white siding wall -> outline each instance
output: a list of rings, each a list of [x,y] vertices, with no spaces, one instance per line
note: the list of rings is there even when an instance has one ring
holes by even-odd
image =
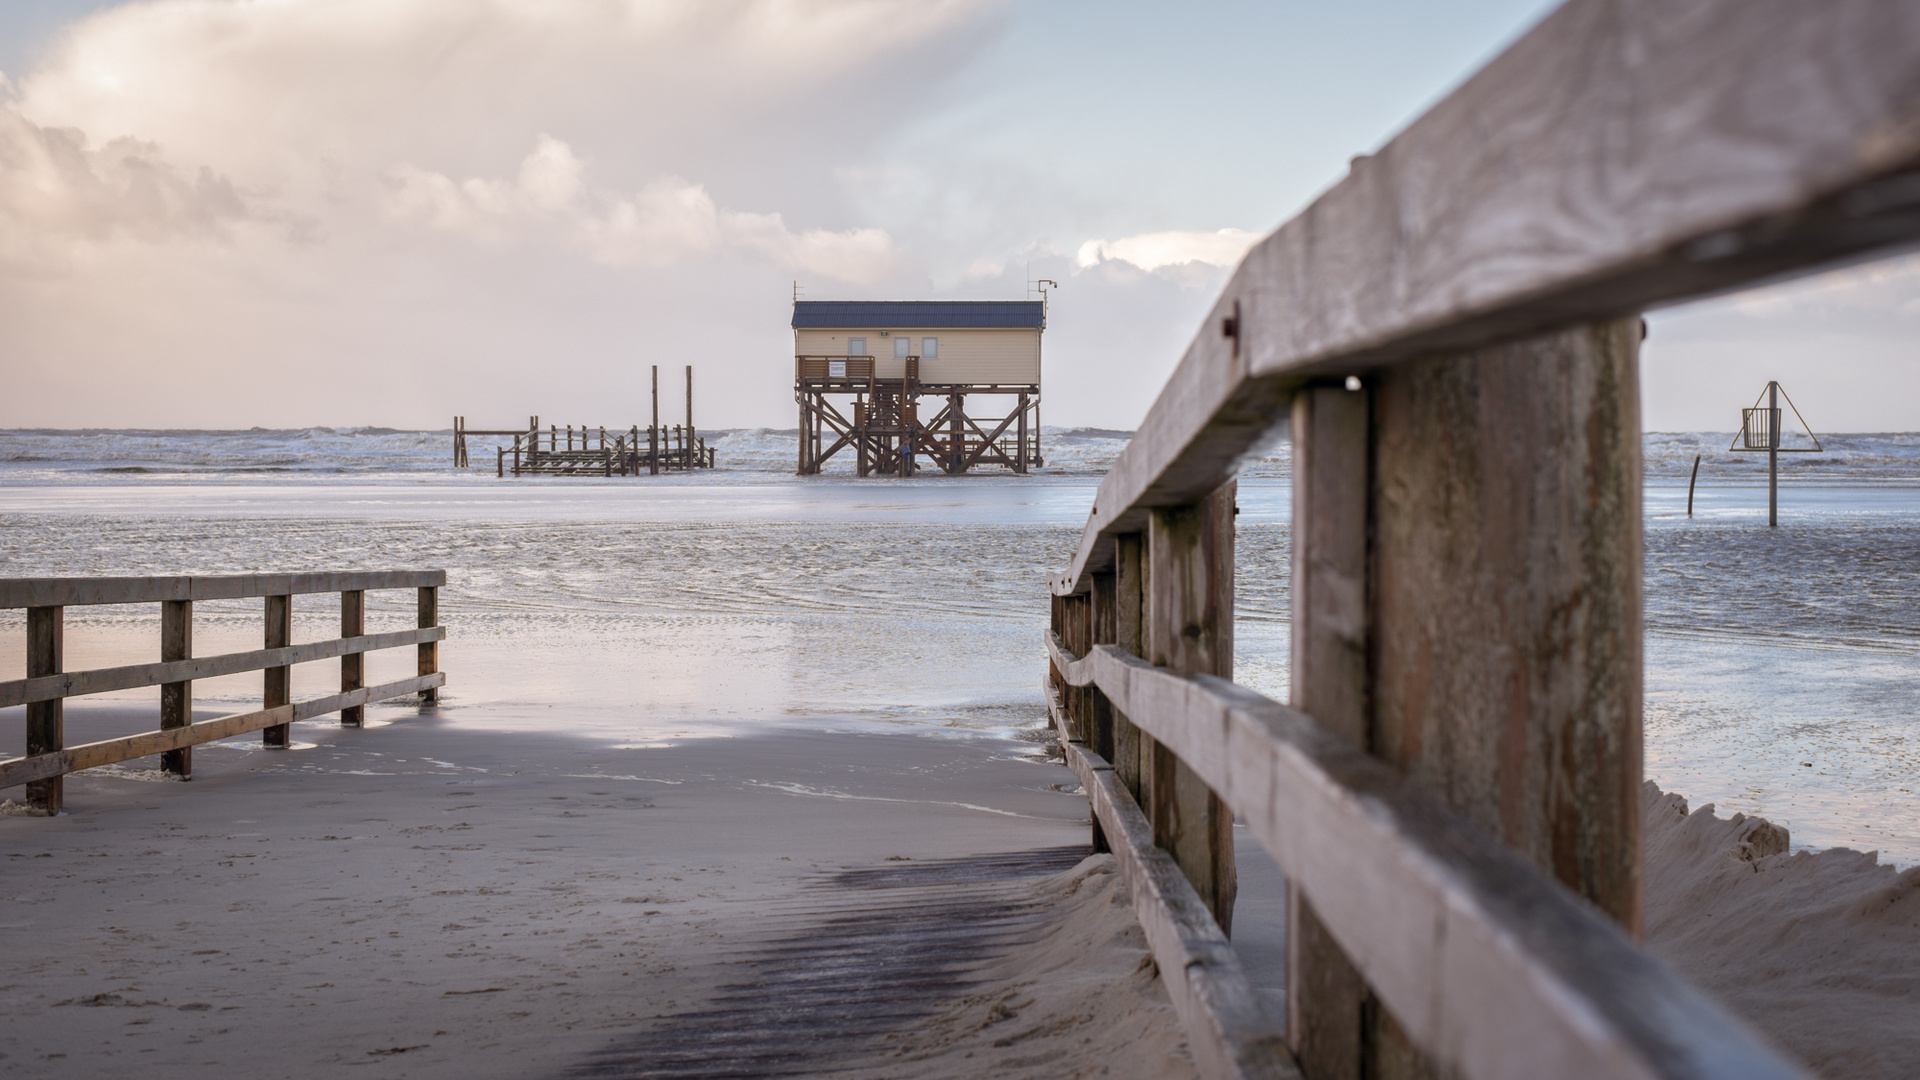
[[[939,329],[889,328],[889,337],[881,338],[877,329],[796,329],[796,355],[844,355],[848,337],[865,337],[867,353],[876,359],[876,374],[882,378],[903,378],[903,363],[894,359],[894,338],[909,334],[913,340],[912,353],[919,355],[921,337],[939,338],[939,359],[921,363],[921,382],[1032,385],[1040,381],[1040,331],[1036,329]]]

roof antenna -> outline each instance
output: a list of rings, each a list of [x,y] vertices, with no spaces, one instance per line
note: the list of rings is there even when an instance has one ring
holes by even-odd
[[[796,279],[793,283],[793,300],[797,303],[802,295],[803,290]]]

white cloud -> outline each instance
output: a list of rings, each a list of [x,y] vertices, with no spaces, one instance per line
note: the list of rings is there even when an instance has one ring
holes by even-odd
[[[855,283],[881,281],[899,262],[890,237],[880,228],[792,231],[779,213],[753,213],[720,208],[704,187],[677,177],[662,177],[630,195],[590,189],[583,181],[586,165],[566,143],[542,133],[533,152],[522,161],[516,181],[473,178],[462,181],[408,165],[392,172],[387,207],[391,217],[484,243],[545,238],[580,251],[602,265],[666,267],[708,255],[745,252],[764,258],[781,267]]]
[[[0,105],[0,234],[15,259],[23,257],[22,245],[38,251],[35,241],[68,240],[99,242],[125,236],[151,241],[188,237],[220,237],[227,226],[253,216],[246,199],[230,180],[204,167],[190,173],[169,162],[154,143],[123,137],[94,148],[81,130],[36,125],[11,106]]]
[[[1149,272],[1165,267],[1194,263],[1225,267],[1237,264],[1254,243],[1261,238],[1259,234],[1233,228],[1224,228],[1213,232],[1169,231],[1140,234],[1116,240],[1087,240],[1078,250],[1076,263],[1082,268],[1091,267],[1108,260],[1124,261]]]
[[[1896,313],[1907,316],[1920,315],[1920,255],[1909,255],[1846,268],[1738,294],[1730,301],[1741,314],[1762,319],[1801,317],[1857,316],[1863,313]]]

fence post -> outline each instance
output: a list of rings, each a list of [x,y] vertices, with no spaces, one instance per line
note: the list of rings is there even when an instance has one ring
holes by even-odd
[[[1311,386],[1295,395],[1292,408],[1291,702],[1333,732],[1362,748],[1368,745],[1368,639],[1369,390]],[[1287,898],[1287,1036],[1304,1073],[1315,1080],[1358,1080],[1363,1074],[1364,1029],[1362,1020],[1369,994],[1364,981],[1327,932],[1296,884],[1289,880]]]
[[[438,588],[433,586],[418,588],[418,624],[422,629],[439,625],[437,610]],[[418,643],[418,674],[423,676],[438,673],[438,641]],[[424,705],[437,703],[439,699],[438,687],[419,690],[419,702]]]
[[[1144,550],[1145,534],[1134,533],[1117,536],[1114,580],[1115,606],[1114,642],[1118,648],[1136,656],[1144,656],[1145,570]],[[1114,765],[1117,777],[1142,806],[1146,805],[1142,783],[1143,763],[1150,741],[1126,716],[1116,710],[1114,714]]]
[[[341,592],[341,637],[346,638],[364,635],[365,592],[361,590],[350,590]],[[343,693],[364,687],[364,652],[342,654],[340,687]],[[360,727],[364,725],[365,705],[354,705],[341,709],[340,722],[342,726]]]
[[[187,660],[192,658],[192,600],[162,602],[161,657],[162,662]],[[161,712],[160,727],[162,731],[191,725],[191,681],[162,684],[160,690]],[[161,759],[162,772],[186,779],[191,778],[192,762],[191,746],[163,752]]]
[[[32,678],[60,674],[63,670],[64,639],[62,606],[29,607],[27,621],[26,676]],[[25,754],[30,757],[64,750],[64,699],[27,703]],[[30,782],[26,787],[26,799],[29,806],[49,815],[60,813],[63,807],[64,776]]]
[[[266,648],[282,648],[291,644],[291,595],[265,596],[265,622],[264,643]],[[290,666],[264,668],[263,707],[269,709],[291,704]],[[262,728],[263,746],[287,748],[290,744],[290,723]]]
[[[1091,606],[1089,646],[1116,643],[1118,614],[1117,610],[1116,573],[1092,573],[1089,598]],[[1111,762],[1115,751],[1114,726],[1114,709],[1105,695],[1096,687],[1088,687],[1092,720],[1088,742],[1093,751]]]
[[[1310,390],[1295,401],[1294,699],[1331,729],[1353,739],[1638,935],[1641,927],[1641,512],[1637,318],[1629,317],[1484,349],[1411,361],[1373,376],[1369,417],[1331,391]],[[1293,904],[1289,938],[1289,1034],[1309,1078],[1407,1080],[1436,1074],[1393,1017],[1354,985],[1305,904]],[[1365,516],[1354,509],[1354,491],[1365,490]]]
[[[1229,482],[1195,505],[1151,509],[1149,520],[1147,562],[1146,660],[1184,675],[1202,673],[1232,678],[1232,638],[1235,482]],[[1172,855],[1224,931],[1229,931],[1237,886],[1233,858],[1232,814],[1184,763],[1155,745],[1149,772],[1149,799],[1156,843]]]

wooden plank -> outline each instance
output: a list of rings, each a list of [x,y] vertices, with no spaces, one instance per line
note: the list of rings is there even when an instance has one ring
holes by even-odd
[[[291,644],[292,596],[270,595],[264,598],[265,620],[264,635],[266,648],[283,648]],[[291,665],[280,665],[263,668],[263,708],[270,711],[291,702]],[[276,724],[263,729],[263,745],[271,747],[285,747],[290,745],[290,725]]]
[[[301,644],[277,648],[107,669],[99,669],[0,683],[0,707],[88,694],[203,679],[344,656],[444,639],[447,628],[437,626]]]
[[[357,589],[341,593],[341,640],[351,640],[364,635],[365,593]],[[364,654],[357,651],[342,653],[340,691],[347,692],[359,689],[364,685]],[[343,726],[362,727],[364,720],[364,707],[350,706],[341,710],[340,721]]]
[[[64,648],[64,611],[59,605],[28,608],[26,646],[26,669],[29,677],[44,677],[62,671]],[[30,704],[26,709],[25,753],[29,756],[57,753],[64,748],[63,702],[55,700]],[[59,814],[63,807],[63,784],[58,776],[38,780],[29,786],[26,795],[28,804],[44,814]]]
[[[31,578],[0,578],[0,609],[45,606],[77,606],[97,604],[150,603],[185,600],[201,601],[356,590],[442,586],[447,578],[444,570],[400,570],[392,571],[215,576]]]
[[[1248,253],[1143,424],[1102,484],[1075,562],[1054,588],[1078,592],[1083,571],[1110,566],[1113,536],[1141,529],[1147,508],[1191,502],[1233,475],[1239,459],[1263,441],[1292,391],[1317,378],[1369,371],[1433,352],[1481,347],[1626,315],[1892,249],[1920,238],[1920,79],[1920,7],[1874,0],[1835,0],[1815,6],[1787,0],[1570,0],[1373,155],[1356,159],[1348,176]],[[1222,332],[1238,306],[1233,336]]]
[[[1639,934],[1641,919],[1641,477],[1637,317],[1458,355],[1436,357],[1382,372],[1375,393],[1373,566],[1372,737],[1366,747],[1452,808]]]
[[[1050,682],[1042,685],[1069,764],[1088,795],[1096,821],[1109,838],[1113,855],[1172,1003],[1188,1037],[1188,1045],[1200,1074],[1210,1080],[1250,1080],[1257,1077],[1297,1080],[1301,1075],[1285,1045],[1282,1019],[1273,1013],[1253,988],[1228,941],[1201,898],[1169,854],[1153,845],[1151,824],[1104,758],[1069,738],[1071,730],[1056,687]]]
[[[199,722],[183,727],[85,744],[54,753],[0,761],[0,789],[46,777],[53,777],[90,768],[148,756],[247,733],[293,720],[292,705],[269,710],[261,710]]]
[[[444,686],[446,681],[445,673],[437,672],[432,674],[399,680],[372,687],[367,687],[305,702],[294,703],[294,721],[300,721],[357,706],[419,694]]]
[[[1311,387],[1296,396],[1292,405],[1291,704],[1355,747],[1368,746],[1369,392],[1338,387]],[[1315,914],[1297,884],[1288,881],[1287,976],[1288,1040],[1306,1072],[1317,1080],[1354,1080],[1373,1075],[1367,1068],[1362,1020],[1370,998],[1364,982]]]
[[[90,768],[185,749],[192,746],[312,718],[347,708],[411,695],[445,683],[444,672],[427,677],[405,679],[323,698],[198,722],[187,726],[85,744],[45,755],[0,761],[0,789]]]
[[[162,604],[161,654],[163,663],[189,660],[192,654],[192,601],[167,601]],[[161,730],[167,730],[186,727],[192,723],[192,684],[190,680],[161,681]],[[186,779],[191,778],[191,748],[183,747],[163,753],[162,771]]]
[[[1049,657],[1067,685],[1097,685],[1148,734],[1167,745],[1220,793],[1290,880],[1298,882],[1333,937],[1418,1045],[1432,1049],[1443,1066],[1473,1080],[1521,1080],[1547,1076],[1681,1080],[1767,1080],[1807,1075],[1774,1054],[1756,1036],[1661,964],[1638,951],[1618,925],[1377,759],[1331,733],[1304,714],[1211,676],[1176,676],[1105,645],[1077,661],[1050,635]]]
[[[1235,485],[1229,482],[1192,507],[1156,508],[1150,516],[1146,552],[1145,657],[1154,665],[1185,673],[1232,674]],[[1172,854],[1223,928],[1230,929],[1237,879],[1233,858],[1233,818],[1215,792],[1163,743],[1154,745],[1146,771],[1148,797],[1145,803],[1154,826],[1154,841]]]

